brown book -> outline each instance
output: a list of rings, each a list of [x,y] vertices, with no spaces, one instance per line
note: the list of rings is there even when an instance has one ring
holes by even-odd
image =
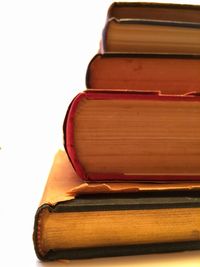
[[[117,181],[121,180],[148,181],[163,181],[200,180],[200,140],[199,136],[200,128],[200,97],[196,95],[174,96],[159,95],[155,93],[143,94],[136,92],[108,92],[90,91],[88,91],[80,94],[74,99],[67,113],[64,124],[64,141],[66,150],[75,169],[79,176],[86,180],[91,180],[95,181],[104,180],[112,180]]]
[[[160,53],[183,54],[200,54],[200,23],[187,22],[167,21],[162,20],[132,19],[120,19],[112,18],[107,21],[103,34],[101,45],[101,52],[112,52],[135,53]]]
[[[127,90],[158,91],[163,94],[181,95],[196,91],[200,91],[200,56],[180,55],[161,55],[129,54],[107,53],[105,54],[97,54],[88,65],[86,79],[86,85],[88,89],[104,89]]]
[[[179,4],[167,3],[158,3],[136,2],[114,2],[110,7],[108,11],[107,17],[108,19],[113,17],[119,19],[123,19],[121,18],[128,19],[152,19],[169,21],[190,22],[200,22],[200,6],[198,5]]]
[[[82,181],[75,173],[66,155],[63,151],[59,151],[55,158],[51,169],[40,205],[36,213],[33,238],[36,253],[40,260],[71,259],[127,255],[192,250],[200,248],[200,239],[199,235],[200,227],[200,210],[199,183],[189,184],[182,184],[172,185],[166,190],[166,185],[155,185],[149,184],[151,190],[147,190],[130,191],[123,194],[123,187],[116,193],[114,184],[107,184],[109,190],[109,194],[103,194],[102,188],[106,185],[102,184],[93,185],[92,195],[84,194],[86,188],[90,188],[91,186]],[[79,187],[79,195],[73,195],[72,190]],[[149,186],[141,185],[141,189]],[[175,191],[168,190],[171,186]]]
[[[107,14],[107,21],[102,38],[100,52],[147,53],[161,53],[184,54],[191,54],[200,53],[199,45],[200,43],[199,33],[200,15],[200,5],[195,5],[175,4],[167,3],[125,2],[114,2],[110,7]]]

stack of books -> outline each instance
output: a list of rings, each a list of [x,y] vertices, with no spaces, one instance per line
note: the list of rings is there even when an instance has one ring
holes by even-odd
[[[75,97],[68,109],[63,126],[65,151],[59,151],[56,156],[46,185],[40,205],[36,213],[33,238],[36,254],[42,260],[71,259],[167,252],[200,249],[200,6],[150,3],[123,3],[117,2],[110,6],[102,36],[100,51],[89,63],[86,76],[86,90]]]

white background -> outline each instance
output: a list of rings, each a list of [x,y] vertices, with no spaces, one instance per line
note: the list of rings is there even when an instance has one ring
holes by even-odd
[[[105,21],[107,10],[112,1],[104,0],[64,0],[37,0],[31,1],[27,0],[21,1],[0,0],[0,148],[0,173],[1,189],[0,198],[1,202],[0,213],[0,249],[1,255],[0,266],[97,266],[155,266],[200,266],[200,252],[195,252],[129,257],[93,260],[50,263],[40,263],[37,259],[33,250],[32,235],[34,217],[52,161],[54,155],[58,148],[62,147],[62,124],[69,103],[76,94],[85,89],[85,74],[88,63],[98,50],[102,31]],[[200,1],[182,1],[182,3],[197,3]]]

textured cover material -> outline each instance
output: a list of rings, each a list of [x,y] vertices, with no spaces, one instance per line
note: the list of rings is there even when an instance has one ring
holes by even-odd
[[[182,96],[175,96],[161,95],[157,92],[144,92],[143,94],[140,92],[124,92],[126,91],[120,92],[115,91],[111,92],[103,92],[89,91],[78,94],[71,103],[66,114],[63,126],[64,138],[64,145],[65,149],[74,168],[79,177],[85,180],[92,181],[104,181],[108,180],[115,181],[125,180],[156,181],[163,181],[188,180],[192,181],[196,180],[200,180],[199,175],[184,175],[179,176],[175,175],[157,175],[155,178],[155,175],[130,175],[126,175],[126,170],[124,170],[124,173],[87,173],[84,168],[84,167],[77,156],[77,152],[74,145],[74,117],[77,109],[80,102],[85,99],[90,100],[122,100],[135,100],[133,101],[141,100],[150,101],[148,100],[163,101],[194,101],[200,103],[200,97],[194,94]]]

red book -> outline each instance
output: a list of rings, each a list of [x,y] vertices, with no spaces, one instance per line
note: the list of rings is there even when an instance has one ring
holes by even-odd
[[[121,181],[129,180],[140,181],[180,181],[187,180],[191,181],[200,180],[200,97],[198,93],[181,96],[170,96],[158,94],[157,92],[129,92],[113,92],[109,91],[99,92],[89,91],[81,93],[72,101],[65,119],[63,128],[64,132],[64,145],[73,166],[79,176],[84,179],[90,181]]]

